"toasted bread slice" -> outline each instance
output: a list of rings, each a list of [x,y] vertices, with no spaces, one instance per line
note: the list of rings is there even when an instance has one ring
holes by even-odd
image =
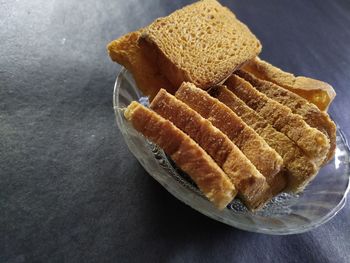
[[[141,46],[150,52],[156,49],[158,63],[162,72],[176,88],[184,81],[189,81],[204,89],[216,84],[224,81],[236,69],[243,63],[259,54],[261,50],[261,45],[257,38],[251,33],[247,26],[240,22],[230,10],[220,5],[220,3],[214,0],[202,0],[178,10],[166,17],[160,18],[156,20],[143,31],[140,41]]]
[[[127,34],[109,43],[107,49],[112,60],[119,63],[129,70],[132,74],[138,87],[144,95],[149,96],[151,100],[161,88],[166,88],[169,92],[174,93],[175,89],[171,84],[160,72],[156,63],[154,55],[150,54],[150,58],[146,57],[143,51],[138,44],[138,40],[141,34],[141,31],[136,31]]]
[[[331,120],[327,113],[319,110],[314,104],[310,103],[305,99],[296,94],[277,85],[271,82],[262,80],[247,72],[242,71],[238,71],[235,73],[249,82],[259,91],[263,93],[270,98],[290,108],[294,114],[298,114],[302,116],[306,123],[322,132],[329,137],[330,144],[330,148],[323,164],[325,164],[333,158],[335,153],[336,143],[336,127],[335,123]]]
[[[198,113],[181,101],[177,99],[172,95],[161,89],[152,102],[150,108],[166,119],[170,120],[174,125],[187,134],[204,149],[223,170],[229,177],[237,189],[240,197],[249,209],[255,209],[259,207],[272,197],[270,190],[265,178],[246,157],[229,138],[218,129],[211,124],[211,122],[205,119]]]
[[[242,68],[243,70],[251,73],[258,78],[272,82],[304,98],[317,106],[321,111],[325,111],[333,100],[336,94],[332,86],[327,83],[315,79],[299,76],[297,77],[290,73],[284,71],[256,57],[245,64]]]
[[[158,145],[170,156],[177,166],[189,175],[208,199],[216,205],[220,209],[224,208],[230,203],[237,193],[237,191],[225,173],[221,169],[204,150],[187,135],[167,120],[147,108],[136,102],[132,102],[127,108],[124,114],[127,120],[131,121],[134,128],[150,140]]]
[[[255,166],[266,179],[271,188],[274,188],[276,184],[280,185],[279,181],[283,181],[286,179],[282,176],[276,176],[281,170],[283,163],[282,157],[274,150],[251,128],[229,108],[218,100],[212,97],[206,92],[196,87],[194,84],[186,82],[181,85],[175,96],[196,111],[205,118],[209,120],[215,126],[228,136]]]
[[[318,166],[322,164],[326,157],[330,147],[330,145],[328,137],[318,130],[309,126],[300,115],[294,114],[292,112],[289,108],[269,98],[264,94],[255,89],[251,84],[242,78],[236,75],[232,75],[226,82],[227,87],[250,107],[257,112],[277,130],[283,133],[297,144],[314,163]]]
[[[221,85],[210,89],[209,93],[231,109],[246,123],[252,128],[274,149],[282,156],[287,171],[288,179],[288,184],[286,189],[295,192],[301,191],[314,177],[317,173],[318,170],[315,164],[307,158],[301,149],[291,140],[287,136],[273,128],[267,121],[256,112],[248,106],[225,86]]]

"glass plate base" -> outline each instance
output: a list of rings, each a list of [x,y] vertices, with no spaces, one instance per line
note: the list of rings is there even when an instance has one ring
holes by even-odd
[[[347,192],[349,191],[349,147],[339,126],[337,132],[337,145],[335,157],[329,164],[322,168],[317,176],[306,188],[301,194],[282,193],[275,197],[260,210],[256,212],[251,212],[236,198],[222,211],[217,210],[201,193],[188,176],[177,169],[161,149],[151,143],[135,130],[125,119],[123,115],[123,109],[129,105],[131,101],[138,101],[147,106],[148,99],[142,96],[129,72],[122,68],[117,78],[114,90],[113,102],[118,126],[130,150],[149,174],[177,198],[201,213],[216,220],[237,228],[249,231],[269,234],[282,235],[300,233],[310,230],[326,222],[336,215],[345,205]]]

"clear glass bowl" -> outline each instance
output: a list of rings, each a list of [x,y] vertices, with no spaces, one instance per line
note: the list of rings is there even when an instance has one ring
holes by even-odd
[[[335,157],[328,165],[323,168],[309,186],[301,194],[295,195],[282,193],[274,198],[262,209],[254,213],[247,210],[239,200],[235,199],[222,211],[217,210],[201,193],[187,176],[179,171],[167,157],[162,150],[150,142],[137,132],[133,128],[126,120],[123,115],[123,108],[127,107],[132,100],[138,101],[144,105],[148,105],[148,99],[142,95],[136,86],[132,76],[127,70],[122,69],[118,76],[115,84],[113,101],[118,126],[130,150],[149,174],[174,196],[196,210],[209,217],[234,227],[249,231],[270,234],[281,235],[299,233],[307,231],[317,227],[334,217],[345,205],[347,192],[349,191],[349,148],[339,126],[337,136],[337,145]]]

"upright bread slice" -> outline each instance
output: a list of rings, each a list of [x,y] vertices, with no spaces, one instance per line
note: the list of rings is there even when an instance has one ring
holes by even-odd
[[[187,134],[204,149],[223,170],[229,177],[237,189],[240,197],[249,209],[256,209],[272,197],[269,187],[266,182],[265,178],[246,157],[229,138],[218,129],[211,124],[211,122],[205,119],[198,113],[181,101],[177,99],[172,95],[161,89],[152,102],[150,108],[156,112],[164,118],[169,120],[176,126]]]
[[[246,123],[252,128],[274,149],[282,156],[284,164],[287,170],[288,180],[287,190],[290,190],[294,192],[298,192],[302,190],[311,179],[312,181],[318,170],[315,164],[307,158],[300,148],[291,140],[287,136],[273,128],[268,122],[255,111],[248,106],[225,86],[221,85],[208,90],[210,94],[219,100],[235,112]]]
[[[141,34],[141,31],[136,31],[127,34],[109,43],[107,47],[110,56],[113,61],[117,62],[122,65],[129,70],[132,74],[135,80],[138,87],[143,93],[143,94],[152,98],[156,95],[160,88],[167,88],[168,92],[174,93],[175,91],[174,87],[171,84],[160,72],[156,63],[154,55],[150,54],[149,58],[145,56],[144,51],[139,47],[138,40]]]
[[[157,51],[157,60],[163,73],[175,87],[179,87],[183,81],[189,81],[204,89],[224,81],[236,69],[243,63],[259,54],[261,50],[261,45],[257,38],[251,33],[247,26],[240,22],[230,10],[220,5],[220,3],[214,0],[202,0],[178,10],[166,17],[157,19],[142,32],[140,43],[147,52]]]
[[[281,175],[277,176],[277,173],[281,170],[283,163],[281,156],[266,143],[261,137],[230,109],[218,100],[212,97],[206,92],[196,87],[194,84],[185,82],[180,86],[175,96],[196,111],[203,117],[207,119],[215,126],[228,136],[246,156],[266,178],[269,185],[273,188],[277,185],[283,185],[280,190],[285,186],[285,178]]]
[[[328,106],[330,105],[336,94],[332,86],[327,83],[315,79],[299,76],[297,77],[290,73],[282,71],[282,70],[256,57],[245,64],[242,69],[253,74],[258,78],[268,81],[272,82],[304,98],[317,106],[321,111],[327,110]]]
[[[294,114],[298,114],[302,116],[306,123],[322,132],[327,135],[330,141],[330,148],[326,158],[324,164],[331,160],[335,154],[336,142],[336,126],[330,118],[327,113],[319,110],[314,104],[310,103],[306,100],[298,95],[275,84],[271,82],[262,80],[247,72],[241,71],[240,70],[235,73],[249,82],[259,91],[263,93],[270,98],[290,108]]]
[[[300,115],[294,114],[292,112],[289,108],[269,98],[264,94],[255,89],[251,84],[242,78],[236,75],[232,75],[226,82],[227,87],[250,107],[257,112],[277,130],[282,132],[299,146],[311,160],[315,162],[317,166],[321,165],[325,159],[330,148],[329,139],[323,133],[316,129],[309,126]]]
[[[172,124],[170,121],[166,120],[154,112],[136,102],[132,102],[127,108],[124,115],[131,122],[135,129],[153,142],[160,146],[172,159],[176,164],[180,168],[190,176],[207,198],[211,201],[220,209],[225,208],[230,201],[234,198],[237,192],[234,186],[227,176],[205,151],[188,136]]]

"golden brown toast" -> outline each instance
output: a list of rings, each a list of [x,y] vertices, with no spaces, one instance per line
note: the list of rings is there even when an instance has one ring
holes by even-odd
[[[127,34],[109,43],[107,49],[112,60],[122,65],[132,73],[138,88],[142,91],[144,95],[149,96],[151,100],[156,95],[160,88],[166,88],[170,92],[174,94],[176,89],[171,84],[159,71],[154,55],[150,54],[149,58],[145,56],[144,52],[138,44],[138,41],[142,31],[136,31]]]
[[[318,130],[309,126],[300,115],[294,114],[292,112],[289,108],[269,98],[264,94],[255,89],[251,84],[242,78],[236,75],[232,75],[226,82],[227,87],[250,107],[260,115],[277,130],[283,133],[297,144],[304,152],[308,157],[311,160],[318,166],[322,164],[326,157],[330,147],[330,145],[328,137]]]
[[[323,164],[325,164],[333,158],[335,153],[336,143],[336,127],[335,123],[331,120],[327,113],[319,110],[314,104],[310,103],[305,99],[296,94],[277,85],[271,82],[262,80],[247,72],[241,71],[240,70],[235,73],[249,82],[259,91],[263,93],[270,98],[290,108],[294,114],[298,114],[302,116],[306,123],[322,132],[329,137],[330,144],[330,148],[328,152],[327,156]]]
[[[284,71],[256,57],[245,64],[242,68],[242,70],[249,72],[258,78],[264,80],[272,82],[304,98],[314,104],[322,111],[326,110],[333,100],[336,94],[332,86],[325,82],[310,78],[299,76],[295,76],[292,74]]]
[[[230,10],[220,5],[220,3],[214,0],[202,0],[178,10],[166,17],[156,19],[153,23],[144,29],[140,41],[140,45],[146,50],[150,52],[156,50],[157,63],[162,72],[175,87],[179,87],[183,81],[189,81],[204,89],[224,81],[227,78],[243,63],[255,57],[261,50],[261,45],[259,41],[250,31],[247,26],[240,22]]]
[[[170,122],[149,109],[136,102],[132,102],[127,108],[124,114],[127,120],[131,122],[134,128],[160,147],[170,156],[177,166],[189,175],[208,199],[216,205],[220,209],[225,208],[230,201],[235,197],[237,191],[225,173],[221,169],[204,150],[187,135]]]
[[[181,130],[187,134],[204,149],[223,170],[229,177],[237,189],[240,197],[246,206],[251,209],[256,209],[272,197],[270,190],[265,178],[229,138],[198,113],[181,101],[177,99],[172,95],[161,89],[152,102],[149,107],[164,118],[170,121]]]
[[[218,100],[212,97],[206,92],[196,87],[194,84],[186,82],[181,85],[175,96],[196,111],[203,117],[207,119],[215,126],[228,136],[237,146],[265,177],[268,183],[273,189],[276,184],[281,185],[280,181],[285,181],[285,178],[280,174],[276,176],[281,170],[283,163],[282,157],[265,142],[261,137],[230,109]],[[279,183],[275,182],[276,179]]]
[[[251,127],[274,149],[282,156],[287,171],[288,179],[287,190],[298,192],[302,190],[315,176],[318,170],[315,164],[307,158],[300,148],[291,140],[287,136],[273,128],[267,121],[256,112],[250,108],[240,99],[225,86],[221,85],[210,89],[209,93],[231,109],[246,123]]]

